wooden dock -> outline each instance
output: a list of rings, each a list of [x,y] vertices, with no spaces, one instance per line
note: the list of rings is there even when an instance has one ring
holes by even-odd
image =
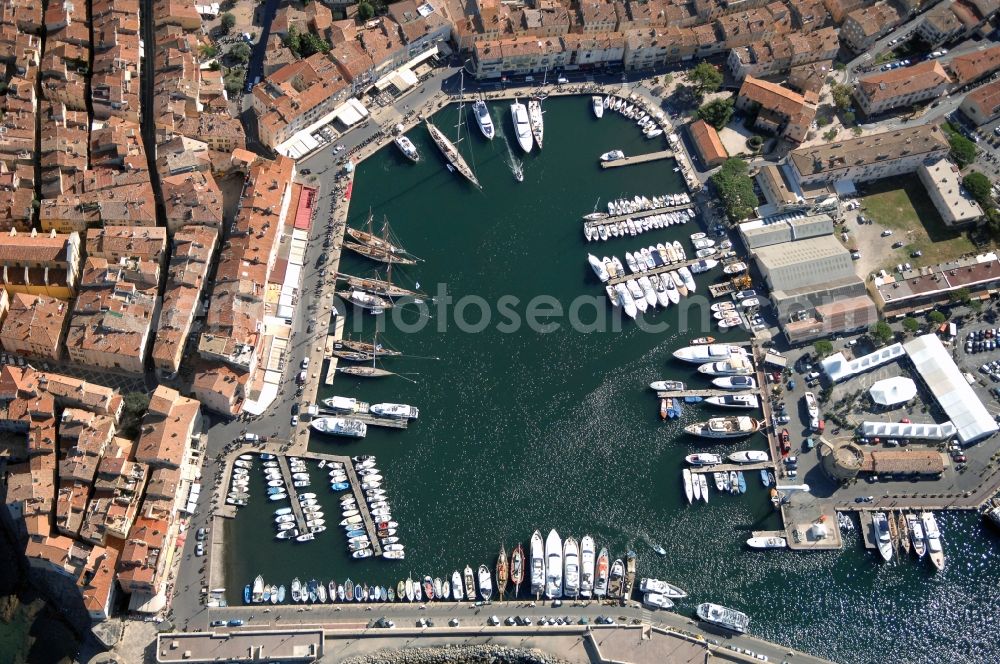
[[[689,267],[703,259],[695,258],[693,259],[687,259],[673,263],[659,266],[649,269],[645,272],[631,273],[624,276],[611,278],[607,283],[612,286],[632,280],[638,279],[644,276],[657,275],[673,271],[683,267]]]
[[[643,154],[607,162],[602,161],[600,166],[604,169],[640,164],[655,161],[675,158],[675,154],[673,150],[664,150],[662,151]]]
[[[709,285],[709,292],[713,298],[718,298],[724,295],[735,293],[736,289],[730,280],[722,283],[714,284]]]
[[[361,483],[355,471],[352,460],[348,457],[338,457],[344,462],[350,484],[356,500],[357,508],[360,513],[374,553],[374,556],[378,557],[382,555],[382,550],[376,527],[370,512],[365,494],[361,488]]]
[[[692,466],[688,469],[693,473],[710,474],[714,472],[751,471],[758,471],[764,469],[771,470],[774,466],[772,461],[745,464],[728,463],[711,466]]]
[[[705,398],[719,396],[757,396],[759,391],[737,391],[721,389],[695,389],[691,390],[683,390],[661,391],[657,392],[657,398],[681,398],[689,396],[699,396]],[[735,411],[743,409],[734,409]]]
[[[862,540],[866,549],[877,550],[877,536],[871,516],[873,511],[867,510],[859,510],[858,512],[862,536]]]
[[[287,457],[283,455],[277,455],[277,461],[286,486],[286,493],[288,494],[291,505],[292,512],[296,520],[296,524],[300,534],[308,532],[305,516],[300,503],[297,489],[294,485],[291,471],[288,462]]]
[[[633,213],[610,216],[603,219],[593,220],[585,220],[583,226],[595,229],[604,226],[613,225],[631,219],[634,221],[660,214],[664,214],[683,211],[693,208],[693,202],[681,205],[667,206],[638,211]]]
[[[751,531],[751,537],[771,538],[773,537],[788,538],[787,533],[782,530],[768,530],[764,531]]]

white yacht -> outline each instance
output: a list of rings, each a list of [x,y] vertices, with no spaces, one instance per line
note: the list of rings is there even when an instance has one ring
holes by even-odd
[[[730,390],[751,390],[756,389],[756,381],[752,376],[734,375],[712,379],[713,385],[720,388]]]
[[[685,457],[686,462],[694,466],[709,466],[721,464],[722,460],[721,456],[717,454],[703,453],[698,454],[690,454]]]
[[[751,537],[746,542],[749,547],[755,549],[762,549],[787,548],[787,542],[786,538],[780,537]]]
[[[336,396],[324,399],[322,403],[328,408],[337,412],[352,413],[358,412],[362,408],[362,404],[357,399],[353,398]]]
[[[603,153],[600,157],[601,161],[605,162],[609,162],[619,160],[625,158],[625,153],[621,150],[613,150]]]
[[[750,451],[740,451],[729,454],[728,459],[734,463],[743,464],[755,463],[768,461],[768,455],[766,452],[749,450]]]
[[[750,395],[726,395],[709,397],[705,399],[705,403],[711,404],[723,408],[738,408],[753,409],[759,407],[759,401],[756,395],[748,394]]]
[[[744,357],[748,355],[748,351],[740,346],[720,344],[705,344],[684,347],[672,352],[675,358],[683,361],[700,364],[727,360],[733,357]]]
[[[628,289],[623,283],[617,283],[614,287],[616,293],[617,293],[619,301],[625,312],[630,318],[635,319],[638,313],[638,310]]]
[[[475,117],[478,125],[484,137],[489,140],[493,139],[495,135],[495,129],[488,107],[484,101],[481,99],[476,101],[473,108]]]
[[[592,107],[595,117],[599,119],[602,118],[604,111],[604,105],[603,98],[595,95],[596,96],[592,96]]]
[[[358,420],[340,417],[319,417],[312,420],[310,424],[313,429],[319,432],[328,434],[359,438],[365,437],[367,432],[367,424]]]
[[[674,607],[673,601],[663,595],[656,593],[648,592],[643,595],[643,602],[647,607],[655,609],[670,609]]]
[[[525,153],[531,153],[533,142],[527,108],[515,98],[515,102],[510,105],[512,119],[518,144]]]
[[[545,551],[546,570],[545,589],[546,596],[550,599],[562,597],[563,560],[562,553],[562,542],[557,532],[553,528],[546,538]]]
[[[874,529],[874,533],[879,552],[886,562],[891,561],[893,550],[887,517],[885,512],[872,512],[871,517]]]
[[[403,419],[417,419],[419,416],[419,408],[405,404],[385,403],[378,403],[370,406],[370,412],[375,415],[388,418]]]
[[[610,279],[610,275],[603,261],[592,254],[588,254],[588,261],[595,273],[602,282],[606,282]]]
[[[536,596],[541,594],[545,588],[545,567],[544,546],[541,534],[538,530],[535,530],[532,536],[530,544],[530,556],[531,592]]]
[[[945,564],[945,560],[940,539],[940,533],[934,515],[929,511],[920,513],[920,519],[923,525],[924,534],[926,538],[928,554],[933,564],[937,570],[942,570]]]
[[[399,149],[403,155],[415,163],[419,162],[420,156],[415,146],[409,138],[402,133],[402,128],[401,124],[399,128],[400,132],[393,139],[395,144]]]
[[[580,568],[579,563],[580,559],[577,541],[572,537],[568,537],[564,543],[563,554],[564,567],[563,582],[563,596],[575,598],[579,596],[580,584]]]
[[[697,610],[698,617],[704,621],[739,633],[745,632],[750,620],[747,615],[734,609],[711,603],[703,603],[698,605]]]
[[[695,423],[685,427],[685,431],[689,434],[705,438],[732,438],[748,436],[760,430],[762,422],[748,416],[740,416],[736,417],[726,417],[712,418],[707,421]]]
[[[918,558],[922,558],[926,553],[926,549],[923,529],[921,521],[916,515],[911,514],[907,514],[906,520],[912,543],[914,552]]]
[[[581,596],[587,598],[591,597],[594,587],[595,559],[595,543],[593,539],[590,535],[585,535],[581,541],[580,593]],[[600,96],[596,98],[600,101]]]
[[[640,581],[640,591],[656,593],[672,599],[684,598],[688,595],[686,591],[674,585],[664,581],[653,578],[642,578]]]
[[[698,372],[704,374],[718,376],[750,376],[753,372],[753,365],[748,357],[736,357],[722,361],[711,362],[698,366]]]

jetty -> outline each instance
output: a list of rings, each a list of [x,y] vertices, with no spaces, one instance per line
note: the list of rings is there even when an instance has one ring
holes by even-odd
[[[327,409],[319,408],[319,412],[321,416],[326,416],[343,417],[361,421],[369,425],[398,429],[406,429],[409,421],[405,418],[393,418],[379,417],[372,414],[367,410],[369,404],[363,403],[364,409],[354,413],[342,413]]]
[[[758,391],[739,391],[720,389],[693,389],[689,390],[680,390],[658,391],[657,398],[682,398],[690,396],[696,396],[705,398],[719,396],[754,396],[758,394]]]
[[[651,216],[667,213],[685,211],[694,207],[692,202],[686,204],[660,207],[643,210],[628,214],[619,214],[596,220],[585,220],[584,223],[585,228],[597,229],[602,226],[613,225],[629,219],[636,221]]]
[[[277,459],[291,506],[292,512],[296,520],[296,525],[300,534],[308,533],[308,528],[298,495],[286,456],[282,455],[277,455]]]
[[[345,324],[345,316],[337,316],[333,334],[328,334],[327,337],[324,350],[324,358],[328,360],[326,372],[324,378],[324,384],[328,385],[332,385],[335,377],[339,359],[333,355],[333,350],[337,342],[343,339],[343,335]]]
[[[627,274],[623,276],[615,277],[608,280],[607,284],[612,286],[632,280],[641,278],[643,276],[657,275],[673,271],[683,267],[688,267],[698,263],[704,259],[694,258],[663,265],[648,269],[647,271]]]
[[[361,488],[361,483],[356,473],[351,458],[346,457],[334,457],[334,459],[344,463],[352,490],[356,499],[357,508],[361,516],[375,556],[379,558],[382,554],[382,549],[380,541],[377,535],[377,530],[369,509],[368,503],[365,495]]]
[[[721,464],[710,466],[692,466],[688,468],[692,473],[710,474],[716,472],[745,471],[750,471],[766,469],[770,470],[774,468],[774,464],[771,460],[766,462],[760,462],[744,464],[730,463]]]
[[[675,158],[675,152],[672,150],[664,150],[656,152],[637,155],[611,161],[601,162],[601,167],[604,169],[640,164],[655,161]]]

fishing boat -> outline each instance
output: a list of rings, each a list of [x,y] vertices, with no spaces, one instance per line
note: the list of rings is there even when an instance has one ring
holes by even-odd
[[[544,120],[540,99],[530,99],[527,106],[528,115],[531,133],[540,151],[543,146]]]
[[[370,405],[370,412],[375,415],[393,419],[417,419],[419,416],[419,408],[405,404],[385,403],[379,403]]]
[[[877,547],[883,559],[887,562],[891,560],[893,551],[886,513],[879,511],[871,512],[871,518]]]
[[[619,599],[623,597],[625,570],[625,565],[621,559],[616,559],[612,564],[610,568],[610,573],[608,589],[608,597]]]
[[[464,570],[465,595],[470,601],[476,597],[476,591],[474,577],[471,567],[467,565]]]
[[[530,153],[533,145],[533,141],[530,122],[526,106],[515,98],[514,102],[510,106],[511,115],[518,144],[525,153]]]
[[[487,105],[484,100],[480,99],[473,104],[473,113],[482,135],[488,140],[492,140],[495,135],[495,128]]]
[[[521,592],[521,584],[524,583],[524,551],[519,541],[510,555],[510,579],[514,586],[514,598]]]
[[[602,548],[599,553],[596,561],[594,577],[594,596],[599,598],[607,595],[609,587],[609,578],[610,562],[607,548]]]
[[[447,138],[447,136],[428,119],[424,121],[428,131],[432,139],[453,170],[457,172],[478,188],[482,188],[473,171],[459,151],[455,144]]]
[[[452,597],[457,601],[461,601],[463,598],[462,578],[459,572],[455,570],[452,575],[451,579],[452,593]]]
[[[674,358],[687,362],[701,364],[725,361],[737,357],[748,357],[748,351],[740,346],[720,344],[696,344],[679,349],[673,352]]]
[[[563,576],[563,595],[567,597],[576,598],[579,596],[580,586],[580,561],[579,548],[576,540],[572,537],[568,537],[565,541],[563,547],[563,561],[564,565]]]
[[[501,544],[496,566],[497,588],[501,601],[507,589],[509,578],[509,573],[508,560],[504,546]]]
[[[530,570],[531,592],[538,597],[544,590],[545,584],[545,568],[544,545],[542,537],[539,531],[535,530],[532,535],[529,548],[531,565]]]
[[[787,548],[787,542],[786,538],[780,537],[752,537],[746,540],[746,543],[749,548],[756,549],[766,549]]]
[[[255,579],[252,587],[251,596],[251,601],[254,603],[259,603],[263,600],[264,585],[262,576],[258,575]]]
[[[320,417],[312,419],[309,425],[316,431],[330,435],[337,435],[358,438],[362,438],[366,436],[367,430],[367,424],[358,420],[341,417]]]
[[[937,525],[936,520],[932,512],[927,511],[920,513],[920,519],[923,526],[924,534],[926,539],[928,556],[935,568],[939,571],[943,569],[945,565],[945,559],[940,538],[940,532]]]
[[[725,395],[709,397],[704,400],[705,402],[719,407],[728,408],[733,408],[754,409],[759,407],[759,401],[757,396],[752,394],[746,395]]]
[[[562,597],[563,560],[562,553],[562,541],[555,529],[551,529],[546,539],[545,548],[546,576],[545,587],[545,595],[550,599]]]
[[[691,454],[686,456],[685,459],[688,464],[695,466],[708,466],[717,465],[722,463],[722,457],[717,454],[700,453],[698,454]]]
[[[767,452],[751,450],[733,452],[727,456],[730,462],[741,464],[745,464],[767,462],[769,458]]]
[[[412,141],[403,133],[404,129],[402,125],[396,125],[396,134],[393,138],[394,143],[404,156],[414,163],[420,162],[420,155]]]
[[[759,431],[763,423],[759,420],[748,416],[738,416],[736,417],[723,417],[711,418],[704,422],[700,422],[685,426],[684,430],[689,434],[703,438],[718,439],[745,437]]]
[[[595,117],[599,119],[603,117],[604,107],[603,98],[597,95],[591,97],[592,105],[592,109]]]
[[[579,592],[580,596],[587,598],[591,597],[594,589],[594,581],[596,554],[595,547],[595,543],[592,537],[588,534],[581,539],[580,548],[581,553],[580,558],[580,575]]]
[[[704,621],[717,626],[739,633],[745,633],[750,620],[747,615],[739,611],[723,606],[711,603],[703,603],[698,605],[696,611],[699,618]]]
[[[698,337],[690,340],[691,345],[705,345],[714,344],[716,338],[709,336],[704,337]]]
[[[686,389],[685,383],[681,381],[669,380],[663,380],[650,383],[650,389],[656,391],[682,391]]]
[[[685,496],[690,505],[694,499],[693,484],[693,475],[690,469],[684,468],[682,472],[683,487]]]

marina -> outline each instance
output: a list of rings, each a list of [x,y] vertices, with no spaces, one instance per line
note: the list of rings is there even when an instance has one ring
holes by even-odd
[[[826,636],[776,609],[785,599],[786,579],[794,579],[800,593],[821,593],[826,586],[813,581],[816,567],[831,571],[834,583],[847,584],[828,558],[783,556],[780,570],[759,553],[748,560],[744,542],[750,531],[731,538],[674,517],[683,497],[671,487],[661,490],[650,472],[620,460],[659,454],[667,464],[677,464],[692,447],[655,419],[648,406],[648,383],[661,376],[675,341],[627,331],[612,360],[605,359],[606,341],[559,332],[539,344],[537,336],[504,336],[488,330],[472,339],[455,334],[411,333],[404,338],[407,352],[446,357],[440,366],[421,370],[418,383],[364,384],[364,401],[417,401],[426,412],[448,412],[447,421],[410,430],[405,445],[394,445],[380,458],[391,481],[405,490],[395,510],[412,526],[414,570],[463,568],[465,560],[488,560],[496,548],[480,520],[497,510],[496,496],[504,496],[516,517],[495,527],[507,543],[524,537],[524,526],[544,512],[561,531],[593,534],[620,554],[634,547],[642,575],[675,577],[682,586],[701,587],[700,596],[680,609],[689,616],[698,602],[708,600],[752,614],[751,631],[848,661],[843,644],[826,651]],[[525,192],[538,185],[538,153],[526,160],[523,188],[517,197],[497,183],[510,173],[474,144],[485,192],[504,199],[469,225],[470,197],[458,191],[454,201],[434,198],[435,222],[450,241],[407,238],[408,246],[426,260],[425,283],[446,282],[456,295],[475,292],[491,299],[510,292],[523,299],[547,291],[566,303],[582,289],[579,272],[554,256],[534,253],[533,248],[558,246],[556,231],[521,222],[591,205],[553,195],[542,204]],[[713,502],[708,508],[721,527],[752,523],[754,536],[791,535],[796,519],[790,514],[788,530],[782,530],[783,511],[774,512],[769,496],[752,473],[743,500]],[[363,578],[387,588],[400,574],[372,561],[346,561],[334,554],[323,560],[304,546],[301,564],[318,578]],[[394,200],[398,192],[364,191],[365,171],[384,165],[378,159],[360,166],[362,180],[355,195],[372,200],[391,218],[406,218],[406,211],[421,207],[413,198]],[[833,614],[860,624],[850,633],[873,638],[887,623],[865,603],[848,598]],[[546,101],[546,157],[569,148],[561,134],[571,125],[557,99]],[[739,593],[716,582],[706,597],[704,571],[724,565],[727,573],[755,579]],[[656,182],[610,184],[604,196],[663,189]],[[852,535],[845,535],[847,549],[838,555],[855,575],[871,562],[851,551]],[[419,508],[441,492],[462,497],[425,515]],[[915,602],[935,602],[916,577],[904,571]],[[638,545],[639,536],[663,543],[671,563],[668,568],[651,548]],[[469,245],[500,258],[494,267],[467,255]],[[380,450],[391,431],[372,432],[362,445]],[[361,382],[338,375],[337,391],[353,394]],[[403,175],[396,187],[413,191],[424,179]],[[575,190],[590,185],[585,174],[566,172]],[[631,149],[617,136],[589,150],[599,152],[613,146]],[[941,526],[948,534],[965,529],[949,514]],[[413,474],[434,472],[434,491],[423,486]],[[917,629],[904,626],[897,637],[914,643]],[[475,357],[476,375],[467,376],[461,359]],[[596,487],[582,496],[568,488],[582,483]],[[698,419],[718,413],[693,403]],[[711,332],[725,341],[739,339],[738,332]],[[502,479],[480,471],[485,468],[504,468]],[[636,486],[657,487],[636,501]],[[525,253],[508,259],[504,251],[513,245]],[[540,266],[536,273],[525,275],[524,261]],[[244,545],[242,551],[258,560],[261,554]],[[556,485],[546,481],[554,472],[562,478]],[[623,240],[616,253],[635,248]],[[627,170],[640,177],[649,166]],[[601,441],[616,440],[612,454]],[[560,189],[547,179],[546,194]],[[707,290],[706,278],[698,277],[700,289]],[[754,593],[752,607],[746,602],[746,592]],[[326,446],[313,436],[312,447]],[[428,166],[426,158],[412,172]],[[617,177],[613,169],[600,177]],[[531,430],[529,446],[523,430]],[[606,115],[600,122],[619,121]]]

